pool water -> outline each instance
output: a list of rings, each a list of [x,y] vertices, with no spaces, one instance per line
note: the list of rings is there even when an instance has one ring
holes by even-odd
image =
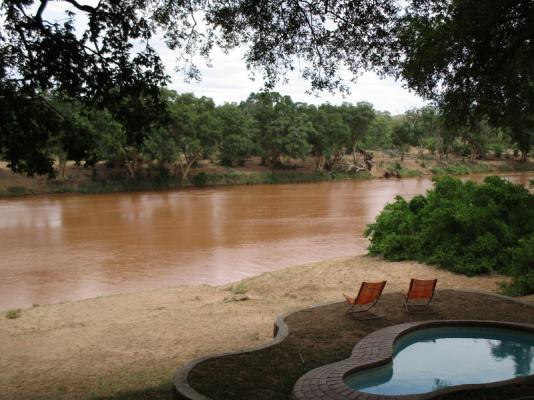
[[[466,384],[478,384],[499,381],[534,374],[534,334],[517,330],[481,327],[448,327],[424,329],[403,336],[395,344],[393,362],[381,367],[355,373],[346,377],[344,381],[351,388],[365,393],[381,395],[402,395],[427,393],[451,386]]]

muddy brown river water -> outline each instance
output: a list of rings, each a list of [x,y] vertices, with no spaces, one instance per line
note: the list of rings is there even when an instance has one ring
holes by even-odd
[[[429,177],[396,180],[371,180],[315,183],[310,184],[242,186],[160,192],[99,195],[72,195],[44,196],[0,201],[0,310],[95,297],[105,295],[185,284],[221,284],[264,272],[317,260],[366,253],[367,240],[363,236],[366,224],[372,221],[382,208],[398,194],[409,197],[426,191],[432,184]],[[505,175],[512,181],[526,185],[534,176],[533,172]],[[469,179],[481,180],[483,176],[473,176]]]

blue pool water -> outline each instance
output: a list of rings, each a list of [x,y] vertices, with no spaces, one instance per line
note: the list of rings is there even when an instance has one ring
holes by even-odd
[[[355,373],[345,378],[345,383],[353,389],[366,393],[382,395],[398,395],[428,393],[445,387],[466,384],[478,384],[506,380],[516,377],[534,374],[534,334],[517,330],[496,328],[454,327],[424,329],[405,335],[398,340],[395,345],[393,362],[381,367]]]

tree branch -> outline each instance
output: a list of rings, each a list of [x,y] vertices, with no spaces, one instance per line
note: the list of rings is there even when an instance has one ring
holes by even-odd
[[[87,13],[92,13],[96,12],[97,8],[91,6],[80,4],[75,0],[62,0],[72,5],[76,8],[82,11],[89,12]],[[100,3],[97,5],[100,6]]]
[[[36,21],[40,24],[42,23],[42,15],[47,5],[48,1],[49,0],[42,0],[40,5],[35,16]]]

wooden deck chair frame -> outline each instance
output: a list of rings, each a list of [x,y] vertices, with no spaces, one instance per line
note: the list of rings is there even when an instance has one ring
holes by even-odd
[[[386,284],[386,281],[373,283],[369,282],[362,282],[357,296],[353,298],[343,294],[347,302],[350,306],[346,313],[354,315],[357,318],[362,320],[379,318],[381,317],[367,312],[376,305],[380,298],[383,290]]]
[[[420,313],[421,314],[430,313],[434,313],[434,311],[431,307],[431,303],[433,299],[437,282],[437,279],[429,280],[424,280],[416,279],[412,278],[410,282],[408,293],[404,294],[404,304],[406,312],[414,314]],[[421,287],[425,290],[427,290],[428,296],[422,296],[412,297],[409,295],[417,290],[417,286]],[[410,302],[415,300],[428,300],[424,303],[420,304],[410,304]]]

